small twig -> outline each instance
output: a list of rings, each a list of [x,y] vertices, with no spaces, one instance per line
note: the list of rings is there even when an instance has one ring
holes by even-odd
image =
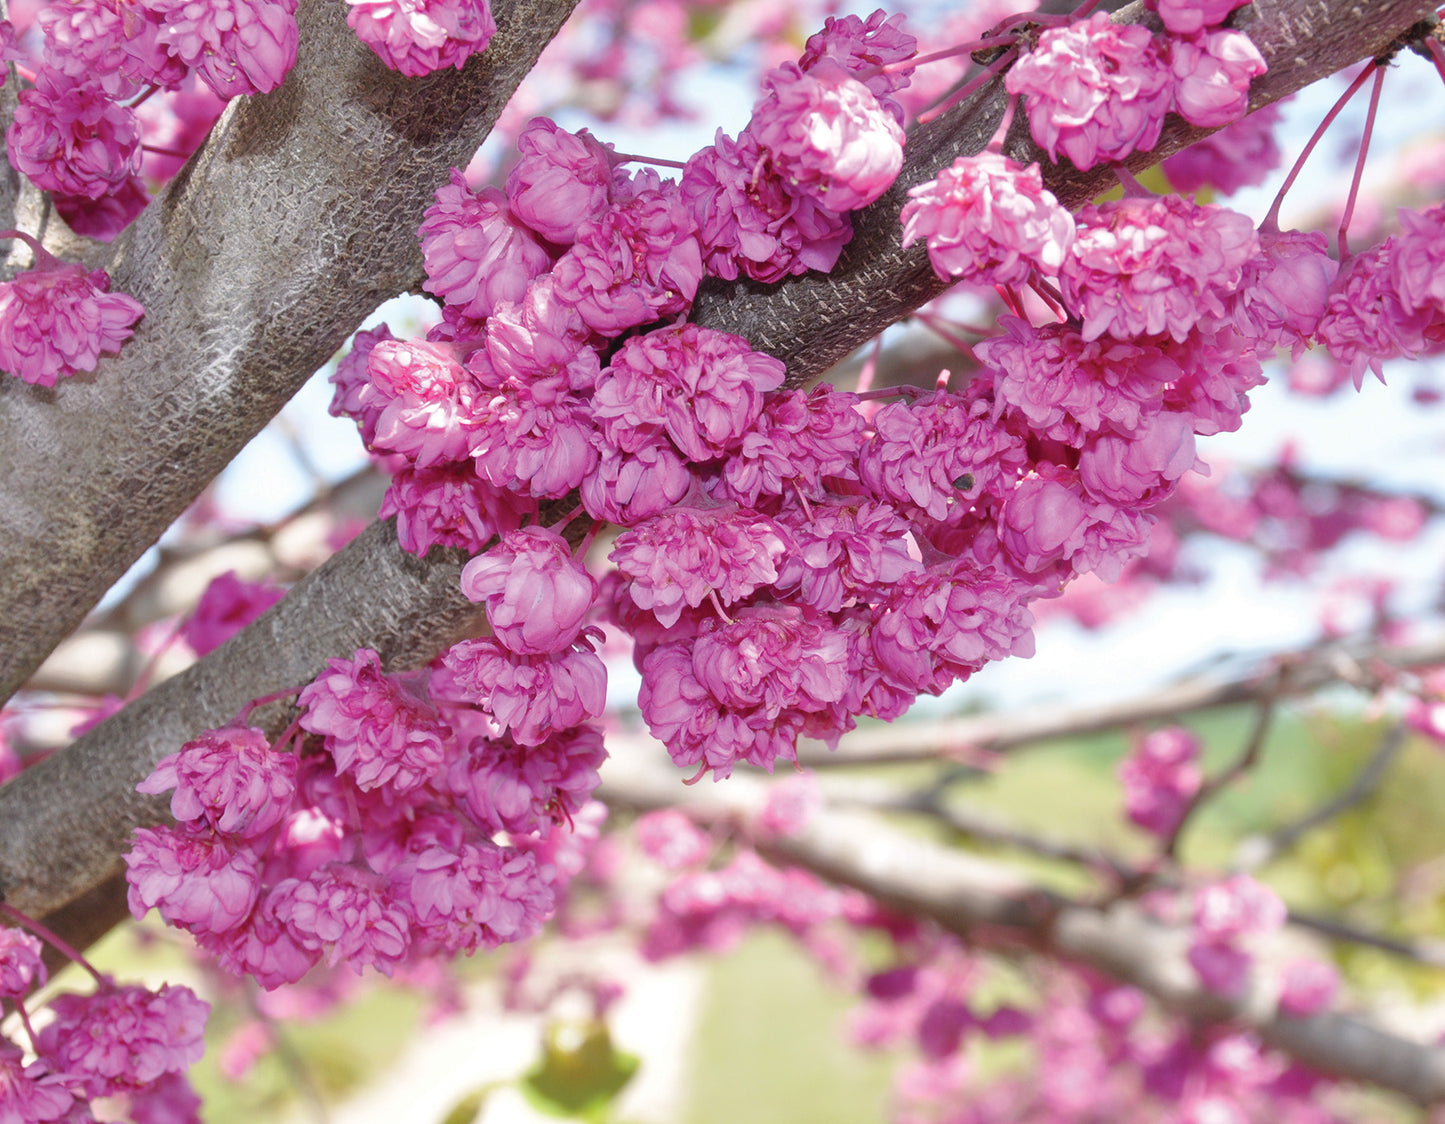
[[[254,982],[248,979],[244,988],[247,1005],[253,1016],[264,1025],[273,1045],[279,1062],[308,1105],[315,1124],[329,1124],[330,1116],[325,1100],[311,1073],[309,1066],[281,1025],[260,1007]]]
[[[1389,767],[1407,742],[1407,730],[1403,724],[1396,724],[1386,731],[1374,753],[1345,790],[1292,824],[1287,825],[1266,836],[1254,836],[1241,843],[1237,865],[1242,870],[1256,869],[1272,861],[1291,849],[1302,836],[1366,799],[1377,789]]]
[[[1445,969],[1445,942],[1430,940],[1413,940],[1390,937],[1362,930],[1337,919],[1290,909],[1287,917],[1291,924],[1313,931],[1334,940],[1369,947],[1434,968]]]
[[[1205,803],[1253,769],[1259,759],[1276,711],[1279,699],[1284,689],[1287,674],[1283,667],[1260,702],[1257,711],[1255,723],[1243,750],[1235,762],[1219,774],[1205,781],[1185,808],[1176,826],[1164,842],[1159,853],[1167,860],[1175,860],[1182,836],[1196,813]]]

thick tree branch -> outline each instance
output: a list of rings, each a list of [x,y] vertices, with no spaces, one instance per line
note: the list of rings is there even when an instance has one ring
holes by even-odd
[[[115,245],[108,266],[114,287],[135,296],[148,310],[133,340],[91,376],[75,376],[48,390],[0,378],[0,611],[6,623],[0,650],[0,701],[12,694],[106,591],[379,303],[413,285],[422,274],[416,228],[448,166],[465,164],[573,5],[569,0],[512,0],[497,5],[498,34],[464,69],[412,80],[387,69],[345,24],[346,6],[327,0],[306,0],[300,5],[301,45],[297,65],[281,88],[268,95],[234,100],[201,150]]]
[[[845,737],[836,751],[810,750],[800,753],[800,762],[810,767],[849,765],[864,766],[946,758],[966,749],[971,754],[1001,752],[1052,739],[1082,736],[1133,725],[1170,720],[1197,711],[1260,701],[1279,689],[1269,667],[1255,667],[1232,678],[1193,677],[1132,698],[1094,706],[1069,706],[995,713],[935,721],[920,729],[904,724],[859,730]],[[1275,657],[1266,663],[1287,661],[1291,672],[1282,697],[1304,696],[1331,684],[1345,683],[1370,691],[1384,686],[1395,670],[1445,663],[1445,636],[1399,648],[1372,644],[1329,645]]]
[[[1190,934],[1152,922],[1130,902],[1095,909],[1037,886],[1006,867],[902,834],[874,817],[824,808],[796,836],[771,841],[758,847],[767,857],[807,869],[830,881],[862,890],[888,907],[928,919],[971,942],[1020,947],[1085,966],[1145,991],[1170,1010],[1189,1018],[1252,1027],[1270,1045],[1322,1072],[1390,1089],[1424,1106],[1445,1100],[1445,1050],[1400,1038],[1362,1019],[1337,1013],[1296,1019],[1280,1014],[1260,979],[1238,1000],[1228,1000],[1204,991],[1184,957]],[[609,803],[638,810],[675,806],[704,819],[749,820],[762,805],[762,783],[742,776],[688,788],[644,749],[610,762],[601,793]]]
[[[156,819],[161,805],[132,793],[158,760],[200,729],[227,721],[244,700],[310,678],[331,658],[368,645],[395,659],[423,660],[451,641],[472,607],[457,590],[455,558],[419,562],[402,555],[387,526],[377,526],[306,581],[266,617],[184,675],[161,686],[0,791],[0,889],[29,913],[50,913],[114,874],[131,826]],[[983,147],[1003,106],[992,92],[910,144],[903,185],[858,218],[856,247],[835,276],[799,278],[774,289],[740,285],[729,295],[715,291],[699,303],[697,320],[739,332],[790,361],[795,378],[808,379],[939,290],[922,252],[901,256],[895,249],[903,187],[929,177],[958,153]],[[1278,98],[1348,63],[1371,56],[1430,9],[1419,0],[1384,0],[1362,21],[1358,5],[1347,0],[1260,0],[1255,33],[1273,70],[1259,97]],[[0,609],[21,621],[14,645],[31,655],[0,654],[13,668],[59,638],[36,639],[46,629],[31,605],[14,601],[43,594],[24,567],[55,575],[39,556],[45,547],[63,554],[56,538],[28,536],[20,546],[0,544]],[[187,206],[188,193],[224,156],[286,150],[278,175],[298,153],[258,128],[238,129],[233,120],[168,198],[171,210]],[[152,398],[142,416],[168,419],[188,434],[173,455],[206,458],[215,409],[201,410],[179,374],[172,391]],[[88,483],[85,492],[104,504],[87,525],[94,534],[108,525],[112,505],[132,505],[131,492],[154,486],[119,472]],[[1069,178],[1060,197],[1075,204],[1111,186],[1112,173],[1097,169]],[[36,495],[56,495],[48,483],[38,481],[0,493],[0,529]],[[340,89],[324,92],[355,113],[357,101],[381,111],[396,101],[364,97],[342,69]],[[425,175],[413,168],[408,189],[418,215],[442,158]],[[203,381],[205,393],[225,395],[233,375],[230,368]],[[1198,133],[1175,122],[1166,131],[1166,145],[1176,148]],[[14,418],[0,416],[0,480],[10,451],[4,433]],[[61,453],[86,465],[96,456],[72,441]],[[263,321],[255,328],[263,356],[276,329]],[[44,434],[47,413],[31,403],[35,439]],[[236,381],[234,390],[255,408],[253,381]],[[252,279],[262,292],[287,288],[269,277]],[[200,227],[176,249],[205,245]],[[156,467],[179,462],[152,460],[142,475],[165,475]],[[56,396],[90,394],[83,381]],[[153,393],[165,381],[152,371],[147,382]],[[304,99],[310,86],[303,74],[296,97]],[[12,402],[0,394],[0,415],[8,415]],[[96,398],[92,410],[120,409]],[[252,234],[242,231],[242,246],[254,249]],[[295,122],[277,122],[284,139]],[[206,348],[219,348],[221,341],[202,336]],[[36,514],[21,518],[22,526],[36,526]],[[338,254],[357,248],[342,242]]]

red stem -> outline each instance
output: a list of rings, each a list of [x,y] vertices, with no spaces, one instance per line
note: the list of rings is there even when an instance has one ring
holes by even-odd
[[[1338,232],[1338,255],[1342,264],[1348,257],[1347,230],[1353,214],[1374,124],[1385,73],[1385,67],[1376,66],[1371,96],[1353,178]]]
[[[921,124],[926,124],[954,107],[992,80],[1018,57],[1018,49],[1013,46],[983,72],[933,108],[918,116],[917,120]]]
[[[1330,125],[1370,75],[1373,63],[1365,67],[1323,119],[1306,145],[1287,177],[1259,229],[1263,232],[1275,232],[1279,231],[1278,214],[1285,196],[1299,174],[1305,162]]]
[[[42,923],[30,917],[7,903],[0,901],[0,913],[33,932],[63,955],[86,970],[104,987],[108,981],[85,959],[83,955]]]
[[[253,699],[243,707],[231,724],[235,726],[243,726],[253,710],[258,707],[285,698],[297,695],[303,690],[305,686],[299,686],[281,690]]]
[[[925,55],[912,57],[887,64],[878,64],[855,73],[853,77],[858,81],[865,82],[870,78],[883,74],[888,74],[938,61],[944,60],[985,48],[1014,42],[1015,37],[1011,35],[993,35],[943,49]]]

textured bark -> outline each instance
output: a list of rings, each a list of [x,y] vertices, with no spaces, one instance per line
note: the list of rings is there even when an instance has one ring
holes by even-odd
[[[799,835],[760,843],[759,850],[775,861],[803,867],[834,883],[854,887],[905,915],[924,917],[971,943],[1023,948],[1085,966],[1148,993],[1170,1010],[1192,1019],[1250,1027],[1268,1044],[1322,1072],[1390,1089],[1424,1106],[1445,1101],[1445,1050],[1405,1039],[1358,1018],[1336,1013],[1296,1019],[1278,1012],[1266,981],[1257,978],[1243,996],[1230,1000],[1205,991],[1185,958],[1190,933],[1152,921],[1127,901],[1100,908],[1075,901],[1028,881],[1023,875],[997,863],[905,835],[874,816],[826,808],[812,816]],[[762,806],[765,785],[746,777],[684,789],[672,768],[641,763],[649,748],[643,747],[609,764],[601,795],[611,804],[636,810],[676,806],[701,819],[749,823]]]
[[[379,649],[391,659],[424,658],[451,641],[471,607],[455,585],[456,558],[434,554],[423,564],[404,556],[386,527],[373,527],[263,619],[181,678],[163,685],[71,746],[31,769],[0,792],[0,887],[15,904],[34,913],[51,913],[113,875],[130,827],[157,817],[161,803],[136,797],[132,788],[164,756],[199,729],[227,721],[244,700],[311,677],[328,657],[342,656],[363,645]],[[807,380],[942,289],[919,246],[906,255],[896,250],[902,186],[859,217],[855,242],[835,275],[802,278],[771,288],[747,285],[708,291],[694,319],[740,333],[789,361],[793,380]],[[1320,75],[1372,55],[1430,9],[1419,0],[1381,0],[1363,17],[1360,5],[1342,0],[1261,1],[1252,33],[1259,36],[1272,71],[1267,97],[1280,98]],[[910,141],[903,186],[924,180],[961,153],[982,148],[1004,104],[993,90]],[[14,591],[34,586],[0,554],[0,607],[31,622],[28,640],[40,624]],[[1104,168],[1062,179],[1054,168],[1055,188],[1072,205],[1112,187],[1113,175]],[[117,506],[146,481],[108,477],[100,493]],[[1162,151],[1172,151],[1199,133],[1176,121],[1167,127]],[[0,495],[0,527],[27,490],[7,483]],[[195,415],[192,446],[199,456],[211,414]],[[191,408],[178,384],[174,420]],[[4,443],[7,420],[0,419],[0,458],[13,456]],[[93,463],[95,454],[71,447],[66,455]],[[205,173],[209,155],[191,172],[192,181]],[[275,329],[262,322],[254,328],[261,339]],[[45,543],[31,536],[28,559]],[[412,193],[427,194],[434,175]],[[0,396],[0,414],[10,405]]]
[[[359,647],[374,647],[388,667],[420,667],[443,646],[479,628],[478,608],[457,593],[465,553],[437,549],[424,562],[399,550],[393,523],[375,523],[349,546],[297,585],[287,597],[237,637],[182,674],[164,682],[64,750],[20,774],[0,790],[4,858],[0,862],[0,892],[9,903],[35,916],[50,914],[92,890],[119,871],[132,829],[167,819],[168,797],[143,796],[134,789],[159,760],[203,729],[229,721],[251,699],[308,682],[330,657],[349,655]],[[276,730],[285,714],[285,704],[277,703],[253,717]]]
[[[379,303],[416,284],[423,274],[415,230],[448,166],[465,164],[573,5],[567,0],[511,0],[496,7],[499,32],[464,69],[412,80],[387,69],[345,24],[346,6],[334,0],[304,0],[298,63],[282,87],[267,96],[236,99],[188,165],[115,245],[107,265],[115,288],[135,296],[148,310],[132,341],[95,371],[44,389],[0,378],[0,611],[6,623],[0,645],[0,701],[14,692],[114,583]]]

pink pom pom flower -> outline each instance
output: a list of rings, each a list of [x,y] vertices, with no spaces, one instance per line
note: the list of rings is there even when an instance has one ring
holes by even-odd
[[[346,0],[350,6],[346,22],[388,67],[410,77],[419,77],[447,67],[461,68],[469,57],[485,49],[497,28],[486,0]]]
[[[903,132],[896,118],[882,107],[870,89],[851,77],[845,66],[823,56],[806,71],[788,62],[764,77],[765,96],[757,103],[748,130],[797,193],[813,195],[825,208],[840,212],[858,209],[876,200],[892,183],[902,166]]]
[[[107,292],[110,277],[102,269],[87,273],[79,263],[61,263],[25,234],[0,231],[0,237],[20,237],[30,245],[36,256],[36,267],[0,284],[0,368],[34,385],[53,387],[59,378],[95,369],[101,353],[117,353],[145,309],[127,294]]]
[[[984,153],[970,157],[960,157],[933,180],[912,189],[901,214],[904,248],[920,238],[926,238],[929,258],[940,279],[960,278],[984,284],[1023,285],[1034,269],[1050,276],[1057,273],[1074,239],[1073,218],[1043,186],[1038,164],[1024,168],[999,153]]]
[[[570,547],[557,532],[534,525],[503,535],[500,544],[466,564],[461,575],[461,590],[471,600],[484,603],[495,635],[508,650],[520,654],[543,654],[567,650],[578,638],[597,591],[597,582],[573,557]]]
[[[1084,171],[1103,161],[1120,161],[1136,150],[1150,150],[1157,142],[1174,93],[1170,72],[1154,38],[1146,27],[1116,25],[1102,11],[1082,21],[1042,32],[1035,50],[1022,57],[1007,73],[1004,83],[1009,94],[1026,95],[1030,131],[1035,141],[1057,162],[1060,151]]]

